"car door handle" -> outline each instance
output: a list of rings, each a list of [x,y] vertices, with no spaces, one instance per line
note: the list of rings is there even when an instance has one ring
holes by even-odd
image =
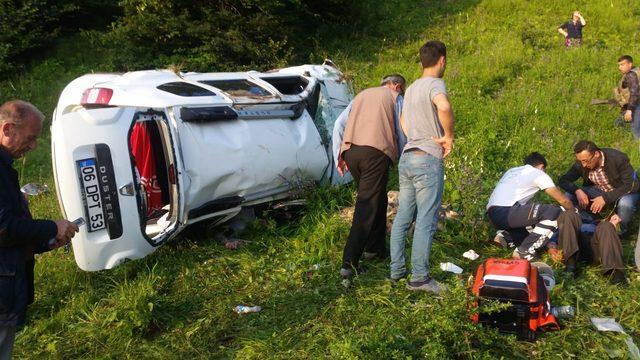
[[[134,184],[131,182],[127,184],[122,186],[119,188],[119,192],[121,195],[128,196],[134,196],[135,192]]]

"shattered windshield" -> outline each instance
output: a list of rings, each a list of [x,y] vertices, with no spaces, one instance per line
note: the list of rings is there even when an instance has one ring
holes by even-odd
[[[256,84],[244,79],[238,80],[204,80],[199,82],[219,89],[223,91],[227,94],[233,97],[250,97],[254,98],[273,97],[273,94]]]

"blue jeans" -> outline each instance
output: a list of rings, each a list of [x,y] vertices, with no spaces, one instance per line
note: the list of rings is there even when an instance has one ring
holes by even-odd
[[[444,172],[442,160],[431,155],[416,151],[403,153],[399,162],[399,207],[392,226],[390,242],[391,268],[391,278],[398,278],[406,273],[405,260],[405,241],[408,230],[415,216],[416,221],[411,254],[412,281],[423,281],[429,278],[429,257],[433,236],[437,228],[438,215],[443,191],[444,179]]]
[[[636,210],[638,201],[640,200],[640,193],[636,192],[623,195],[617,202],[616,212],[621,219],[621,233],[625,233],[629,224],[632,220],[634,214]],[[590,200],[603,194],[601,190],[594,186],[589,186],[580,188],[587,194]],[[589,211],[580,209],[580,212],[583,222],[589,223],[594,221],[594,220]],[[566,193],[565,195],[578,207],[577,197],[572,193]]]

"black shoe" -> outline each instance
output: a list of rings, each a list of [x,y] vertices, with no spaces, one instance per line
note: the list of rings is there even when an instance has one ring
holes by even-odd
[[[346,268],[342,267],[339,272],[341,277],[344,279],[350,279],[354,276],[356,276],[365,272],[366,272],[366,269],[361,265],[354,270],[353,268]]]
[[[573,255],[566,260],[565,265],[565,273],[566,273],[571,276],[575,277],[577,268],[577,259],[576,255]]]
[[[618,285],[619,284],[623,286],[627,285],[628,283],[625,274],[624,270],[615,269],[611,271],[610,272],[610,276],[609,280],[610,284],[614,285]]]

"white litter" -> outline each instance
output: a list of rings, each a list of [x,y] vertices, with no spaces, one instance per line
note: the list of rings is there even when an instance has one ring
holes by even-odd
[[[596,328],[600,331],[612,331],[616,332],[625,333],[621,325],[614,320],[616,319],[610,318],[605,318],[591,317],[591,321]]]
[[[591,320],[594,326],[600,331],[609,331],[618,332],[626,335],[626,333],[621,325],[612,318],[604,318],[592,317]],[[627,335],[625,339],[625,344],[627,345],[629,353],[631,359],[636,360],[640,360],[640,351],[634,342],[631,336]]]
[[[475,259],[479,258],[479,254],[478,254],[472,249],[469,250],[463,253],[463,257],[464,257],[471,260],[477,260]]]
[[[448,263],[440,263],[440,266],[441,270],[454,273],[457,274],[461,274],[463,271],[463,269],[456,265],[450,262],[446,262]]]

